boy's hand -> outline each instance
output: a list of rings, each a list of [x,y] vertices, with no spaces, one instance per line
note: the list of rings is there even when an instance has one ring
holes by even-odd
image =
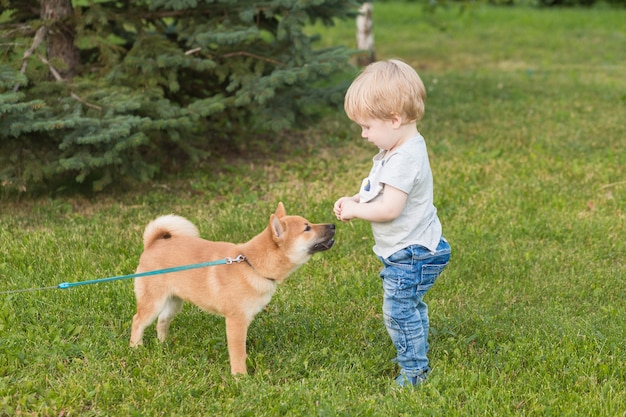
[[[359,203],[358,195],[353,197],[341,197],[335,204],[334,211],[337,218],[345,222],[355,218],[361,219],[372,222],[388,222],[397,218],[403,212],[408,196],[406,193],[394,187],[386,185],[384,194],[373,201],[365,203]]]
[[[357,217],[356,213],[356,209],[359,205],[359,203],[353,200],[346,200],[342,205],[340,217],[340,220],[346,222]]]
[[[338,220],[344,221],[348,222],[347,221],[354,217],[346,218],[345,207],[351,203],[355,203],[354,197],[342,197],[335,202],[333,210],[335,215]]]

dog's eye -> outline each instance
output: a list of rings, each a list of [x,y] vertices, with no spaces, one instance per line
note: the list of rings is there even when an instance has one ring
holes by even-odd
[[[311,230],[311,226],[309,224],[305,224],[305,231],[307,232]]]

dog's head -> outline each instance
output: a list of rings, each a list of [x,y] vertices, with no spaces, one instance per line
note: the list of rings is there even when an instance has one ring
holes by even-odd
[[[298,265],[304,264],[314,253],[330,249],[334,244],[335,224],[313,224],[303,217],[294,215],[287,215],[283,204],[279,202],[276,212],[270,216],[270,228],[272,232],[274,242],[281,248],[293,264]]]

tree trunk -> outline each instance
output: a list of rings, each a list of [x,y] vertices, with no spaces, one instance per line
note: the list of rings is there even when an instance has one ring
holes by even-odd
[[[47,45],[47,50],[48,60],[51,64],[56,69],[63,79],[68,79],[77,74],[80,61],[79,49],[74,46],[75,31],[71,21],[73,14],[73,10],[71,0],[41,0],[41,18],[48,28]]]
[[[366,2],[362,4],[356,20],[357,30],[357,48],[366,52],[358,56],[357,63],[362,66],[365,66],[375,61],[373,25],[373,4],[370,2]]]

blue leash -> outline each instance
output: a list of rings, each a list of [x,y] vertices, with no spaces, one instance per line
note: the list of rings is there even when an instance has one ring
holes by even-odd
[[[3,291],[0,294],[6,294],[33,291],[52,289],[66,289],[74,287],[114,281],[126,279],[132,279],[147,276],[151,276],[187,270],[226,264],[239,263],[246,260],[245,256],[239,255],[235,258],[228,257],[220,260],[186,265],[162,269],[126,275],[120,276],[116,276],[98,279],[75,282],[64,282],[55,286],[26,289]]]

